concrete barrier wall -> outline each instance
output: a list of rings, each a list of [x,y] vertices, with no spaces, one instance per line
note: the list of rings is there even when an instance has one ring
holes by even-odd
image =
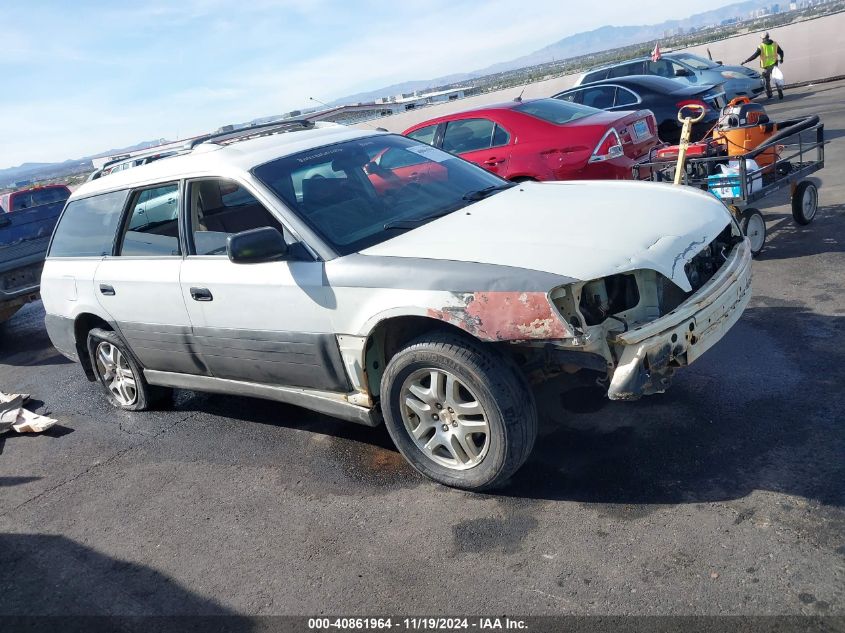
[[[772,30],[771,35],[781,46],[785,54],[785,62],[782,68],[787,83],[794,83],[845,75],[845,16],[845,12],[791,25]],[[524,99],[546,97],[571,87],[578,75],[570,75],[488,93],[378,119],[356,126],[370,128],[376,125],[394,132],[400,132],[417,123],[436,117],[473,108],[514,99],[524,90]],[[737,65],[753,53],[760,40],[759,32],[744,35],[688,49],[693,52],[707,57],[706,48],[710,49],[714,60],[719,60],[728,65]],[[757,64],[756,60],[748,66]]]

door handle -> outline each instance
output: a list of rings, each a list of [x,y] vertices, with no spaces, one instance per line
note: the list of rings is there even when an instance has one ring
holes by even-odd
[[[495,166],[505,161],[503,160],[505,159],[498,159],[494,157],[488,159],[483,163],[486,165],[491,166]]]
[[[205,302],[213,300],[213,295],[207,288],[203,288],[191,287],[189,292],[194,300],[199,301]]]
[[[106,296],[113,296],[116,294],[113,286],[108,284],[100,284],[99,289],[102,294]]]

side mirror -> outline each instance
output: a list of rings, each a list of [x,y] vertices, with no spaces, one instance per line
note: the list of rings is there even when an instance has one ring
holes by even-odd
[[[723,64],[723,62],[721,61],[716,61],[715,63],[720,66],[724,65]]]
[[[684,77],[689,76],[692,74],[686,69],[680,68],[682,69],[677,69],[675,72],[675,76],[680,77]]]
[[[268,262],[282,260],[287,256],[288,247],[281,233],[273,227],[262,227],[227,236],[227,255],[231,262],[244,264]]]

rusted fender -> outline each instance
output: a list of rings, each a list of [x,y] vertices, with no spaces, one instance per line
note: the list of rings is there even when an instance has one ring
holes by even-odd
[[[448,305],[438,309],[428,309],[429,316],[457,326],[478,338],[487,341],[512,341],[542,339],[559,339],[571,337],[572,333],[560,316],[556,313],[544,292],[493,292],[455,293],[456,305]]]

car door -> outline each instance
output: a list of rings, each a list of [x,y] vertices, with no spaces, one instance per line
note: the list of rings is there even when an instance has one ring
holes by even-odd
[[[330,318],[334,298],[323,282],[323,264],[307,256],[307,251],[292,246],[289,258],[284,261],[244,264],[233,263],[227,256],[227,237],[235,233],[269,226],[287,235],[287,241],[294,242],[275,215],[243,184],[222,178],[205,178],[188,181],[185,220],[190,251],[181,270],[181,297],[187,307],[197,348],[213,377],[275,385],[303,387],[332,391],[347,391],[348,385]],[[329,180],[322,172],[314,177]]]
[[[442,149],[481,166],[486,169],[503,177],[507,175],[511,150],[511,135],[505,128],[490,119],[482,118],[470,118],[448,121],[443,134]]]
[[[191,324],[182,294],[179,281],[182,262],[182,248],[179,235],[179,182],[172,182],[134,190],[130,194],[113,253],[102,260],[96,269],[94,290],[100,304],[110,316],[134,354],[145,369],[196,374],[207,372],[192,345]],[[152,219],[148,214],[150,200],[160,202]]]

